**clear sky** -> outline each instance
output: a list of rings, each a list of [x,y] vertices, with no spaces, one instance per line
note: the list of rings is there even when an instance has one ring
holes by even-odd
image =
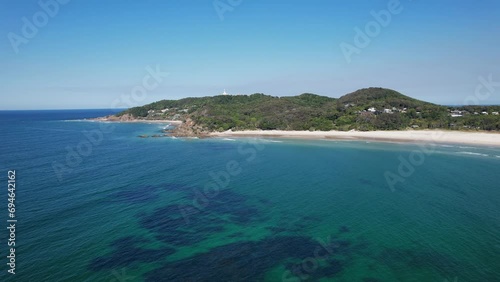
[[[44,18],[44,11],[37,1],[18,1],[0,0],[0,109],[110,108],[115,100],[123,95],[130,95],[134,87],[141,86],[148,65],[169,73],[158,86],[148,91],[142,104],[163,99],[174,99],[191,96],[206,96],[220,94],[225,88],[230,94],[259,92],[279,96],[295,95],[306,92],[335,97],[366,87],[375,86],[391,88],[413,97],[440,104],[462,104],[467,97],[474,94],[481,76],[500,83],[500,0],[400,0],[399,13],[389,12],[392,18],[371,30],[368,44],[355,44],[356,27],[363,31],[374,18],[370,11],[388,10],[389,0],[217,0],[151,0],[147,1],[109,0],[73,0],[66,4],[49,5],[55,12]],[[479,101],[483,104],[500,104],[500,87],[496,86],[495,92]],[[348,62],[341,47],[342,42],[358,48]],[[23,17],[39,30],[31,33]],[[39,1],[53,4],[55,0]]]

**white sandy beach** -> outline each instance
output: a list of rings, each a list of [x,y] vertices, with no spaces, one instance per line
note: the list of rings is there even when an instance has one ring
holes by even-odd
[[[350,131],[346,132],[342,131],[330,131],[326,132],[318,131],[293,131],[271,130],[267,131],[261,130],[254,130],[252,131],[229,131],[209,134],[210,136],[217,137],[266,137],[285,138],[310,139],[364,140],[382,141],[389,142],[442,143],[447,144],[465,144],[500,147],[500,133],[472,132],[449,131],[435,130],[417,130],[395,131]]]

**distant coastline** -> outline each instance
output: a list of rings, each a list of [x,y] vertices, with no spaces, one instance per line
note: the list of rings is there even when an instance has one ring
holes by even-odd
[[[286,97],[278,97],[257,93],[249,95],[224,95],[188,98],[177,100],[163,100],[145,105],[128,109],[117,114],[93,120],[112,122],[123,122],[170,123],[173,127],[165,128],[162,137],[172,136],[205,138],[212,137],[241,137],[254,136],[288,138],[311,139],[368,140],[395,142],[414,142],[437,143],[470,144],[500,147],[500,106],[467,106],[451,107],[434,104],[412,98],[393,90],[377,87],[366,88],[335,98],[308,93]]]
[[[112,119],[125,121],[135,119],[184,121],[175,131],[180,136],[203,136],[214,132],[255,130],[318,131],[399,131],[411,129],[426,130],[480,131],[500,132],[500,105],[482,106],[477,105],[463,106],[443,106],[415,99],[394,90],[371,86],[336,98],[307,93],[296,96],[278,97],[257,93],[249,95],[225,95],[185,98],[178,100],[162,100],[142,106],[134,107],[116,114]]]

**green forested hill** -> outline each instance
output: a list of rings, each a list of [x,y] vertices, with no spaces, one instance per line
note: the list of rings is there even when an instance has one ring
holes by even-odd
[[[436,105],[418,100],[404,95],[396,91],[390,89],[378,88],[365,88],[346,95],[342,96],[338,101],[343,104],[352,103],[362,106],[381,108],[390,108],[394,107],[403,108],[432,107],[436,108]]]
[[[201,129],[207,131],[242,130],[246,129],[315,130],[395,130],[409,128],[435,128],[469,130],[500,130],[500,116],[496,115],[500,110],[500,106],[483,106],[449,107],[437,105],[411,98],[393,90],[381,88],[365,88],[343,96],[338,99],[308,93],[290,97],[277,97],[261,94],[191,98],[176,100],[164,100],[143,106],[129,109],[117,115],[129,114],[137,118],[152,119],[183,120],[190,119]]]

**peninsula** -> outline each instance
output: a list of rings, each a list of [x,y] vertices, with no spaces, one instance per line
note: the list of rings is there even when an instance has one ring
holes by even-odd
[[[451,143],[477,143],[485,145],[500,145],[500,106],[442,106],[411,98],[393,90],[382,88],[365,88],[343,96],[339,99],[307,93],[290,97],[275,97],[259,93],[250,95],[223,95],[175,100],[164,100],[139,107],[130,108],[116,115],[104,118],[106,120],[130,122],[163,122],[178,123],[172,134],[179,137],[248,136],[267,136],[297,138],[332,139],[365,139],[385,141],[429,141],[431,132],[434,136],[436,131],[445,132],[434,142]]]

